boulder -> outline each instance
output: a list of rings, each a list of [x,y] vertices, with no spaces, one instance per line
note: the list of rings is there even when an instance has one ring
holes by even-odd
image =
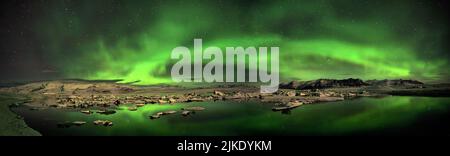
[[[167,103],[167,101],[163,100],[158,100],[158,103],[163,104]]]
[[[226,95],[222,92],[218,91],[214,91],[214,95],[220,96],[224,96]]]
[[[145,106],[145,104],[136,104],[136,107],[141,107]]]
[[[69,106],[66,104],[59,104],[58,103],[57,108],[67,108]]]
[[[184,116],[187,116],[191,114],[193,112],[189,111],[182,111],[182,113],[180,113]]]
[[[137,111],[137,107],[128,107],[128,110],[131,111]]]
[[[116,100],[112,103],[115,105],[120,105],[122,103],[118,100]]]
[[[289,106],[291,108],[299,107],[299,106],[303,105],[303,103],[298,101],[294,101],[290,102],[286,105]]]
[[[163,112],[163,115],[175,114],[177,111],[170,110],[168,111]]]
[[[97,113],[105,115],[115,114],[117,112],[114,110],[100,110],[95,113]]]
[[[165,114],[162,112],[158,112],[153,115],[149,116],[150,119],[157,119],[161,117],[161,116]]]
[[[152,115],[148,118],[152,119],[156,119],[160,118],[160,115]]]
[[[278,107],[273,107],[272,110],[275,111],[279,111],[288,110],[291,108],[287,106],[276,106]]]
[[[169,98],[169,103],[176,103],[177,101],[175,99],[171,98]]]
[[[74,125],[79,126],[86,124],[86,122],[84,121],[75,121],[71,123]]]
[[[192,111],[202,111],[206,109],[204,107],[200,107],[196,106],[198,107],[192,107],[184,108],[181,110]]]
[[[95,120],[93,123],[96,125],[101,125],[106,127],[111,126],[113,125],[112,121],[106,120]]]
[[[186,101],[188,102],[203,102],[204,100],[205,99],[197,98],[191,98]]]
[[[291,101],[293,102],[288,102],[286,105],[282,106],[273,107],[272,110],[275,111],[281,111],[290,110],[300,106],[303,105],[303,102],[295,101]]]
[[[176,113],[178,111],[168,110],[170,111],[161,112],[157,112],[157,113],[148,117],[151,119],[157,119],[164,115],[167,115]]]
[[[305,92],[300,92],[299,95],[302,96],[309,96],[309,94]]]
[[[287,95],[285,96],[292,97],[296,96],[296,92],[294,91],[289,91],[285,94]]]
[[[89,110],[82,110],[79,112],[86,114],[92,114],[93,112]]]

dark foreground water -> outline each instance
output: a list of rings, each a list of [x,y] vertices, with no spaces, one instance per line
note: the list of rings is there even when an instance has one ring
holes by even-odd
[[[128,111],[126,106],[120,107],[116,114],[108,115],[95,114],[88,115],[75,111],[55,109],[35,110],[25,107],[14,108],[13,111],[24,117],[28,125],[44,135],[183,135],[205,135],[210,136],[221,135],[450,135],[450,98],[392,96],[380,98],[359,98],[359,99],[302,106],[293,110],[287,114],[271,111],[272,105],[253,102],[208,102],[170,105],[147,105],[136,111]],[[155,120],[150,120],[148,116],[157,112],[168,110],[178,110],[190,106],[201,106],[207,109],[184,118],[180,113],[164,116]],[[85,125],[66,128],[58,128],[56,124],[66,121],[87,121]],[[110,127],[96,126],[92,122],[99,119],[113,121],[114,125]]]

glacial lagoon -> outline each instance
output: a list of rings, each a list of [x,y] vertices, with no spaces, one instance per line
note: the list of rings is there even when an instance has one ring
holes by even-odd
[[[273,104],[250,101],[233,102],[229,101],[199,102],[167,105],[149,104],[139,108],[135,111],[127,110],[134,105],[122,105],[116,109],[116,113],[108,115],[95,113],[91,114],[84,114],[77,110],[51,108],[40,110],[35,110],[25,106],[11,108],[14,112],[23,117],[28,125],[45,136],[58,135],[75,135],[126,136],[237,136],[242,135],[246,136],[263,135],[277,136],[290,135],[300,136],[369,135],[450,135],[450,117],[446,116],[450,113],[450,97],[421,97],[399,96],[388,96],[386,97],[365,97],[349,100],[305,105],[294,109],[288,112],[275,112],[271,110]],[[199,106],[207,109],[187,116],[181,116],[181,108]],[[62,128],[57,126],[61,122],[86,121],[85,125]],[[176,110],[176,114],[165,115],[158,119],[150,119],[149,115],[168,110]],[[107,127],[92,124],[96,120],[109,120],[113,122],[113,126]]]

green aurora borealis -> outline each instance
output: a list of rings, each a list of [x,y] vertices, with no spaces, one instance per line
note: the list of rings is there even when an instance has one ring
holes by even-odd
[[[42,44],[41,48],[43,57],[63,78],[102,79],[122,79],[126,82],[137,81],[141,84],[171,83],[170,72],[171,63],[170,54],[173,48],[180,46],[192,47],[194,38],[203,38],[203,47],[214,46],[223,47],[280,46],[280,76],[282,80],[296,79],[305,80],[321,78],[331,78],[394,79],[398,78],[415,79],[427,82],[440,82],[449,80],[449,64],[447,42],[448,33],[447,16],[435,11],[428,1],[365,1],[359,0],[337,1],[320,0],[310,1],[302,0],[266,1],[230,1],[226,0],[194,1],[146,1],[99,1],[46,1],[36,5],[40,10],[32,22],[32,29]]]

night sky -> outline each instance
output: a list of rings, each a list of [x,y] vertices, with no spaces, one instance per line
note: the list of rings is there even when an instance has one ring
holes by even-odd
[[[416,79],[427,82],[449,82],[449,54],[448,41],[449,37],[448,24],[448,2],[424,0],[307,0],[260,0],[243,1],[231,0],[188,1],[146,0],[125,0],[121,1],[105,0],[29,0],[9,1],[2,1],[0,32],[1,36],[0,61],[1,65],[0,82],[34,80],[79,78],[84,79],[122,79],[127,82],[140,80],[140,84],[170,83],[171,50],[178,46],[193,47],[193,38],[203,38],[203,47],[212,46],[224,47],[229,46],[280,46],[280,75],[283,80],[295,79],[306,80],[321,78],[347,78],[351,77],[366,79]]]

